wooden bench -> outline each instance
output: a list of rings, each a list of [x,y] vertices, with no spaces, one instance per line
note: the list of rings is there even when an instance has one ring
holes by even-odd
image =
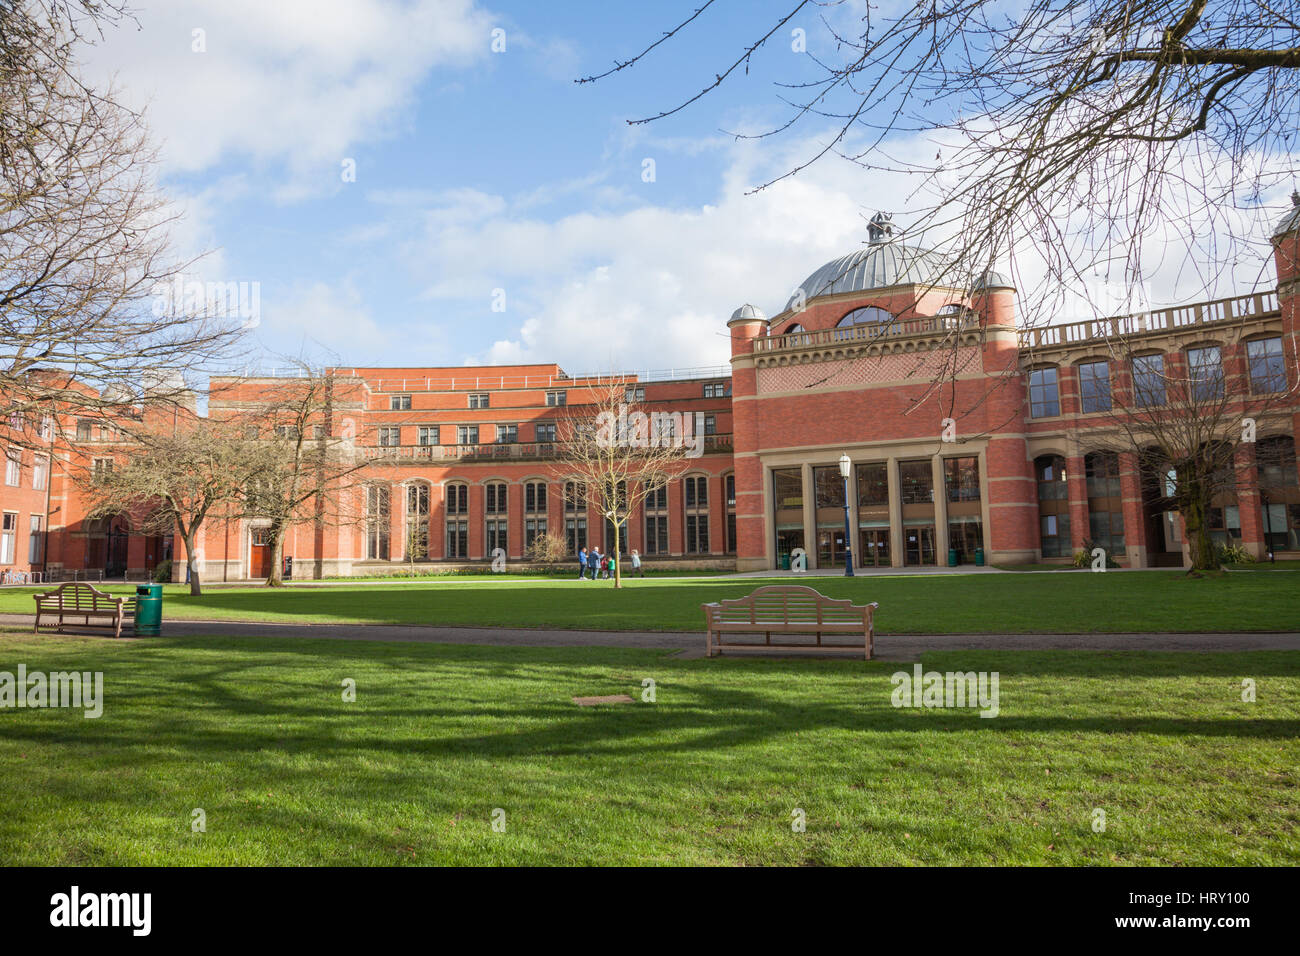
[[[112,629],[115,637],[120,637],[123,625],[129,622],[134,626],[135,598],[115,597],[82,582],[69,582],[61,585],[53,591],[34,595],[37,608],[34,632],[41,633],[43,618],[56,618],[58,623],[46,625],[46,630],[62,631],[65,625],[74,624],[84,627]]]
[[[822,644],[822,634],[851,634],[864,638],[866,659],[871,660],[874,640],[873,614],[879,604],[853,605],[850,600],[830,599],[808,586],[778,585],[760,587],[746,597],[704,604],[707,656],[711,657],[725,649],[729,651],[856,651],[856,644]],[[722,635],[731,633],[765,634],[765,643],[724,643]],[[817,643],[771,643],[773,634],[815,634]]]

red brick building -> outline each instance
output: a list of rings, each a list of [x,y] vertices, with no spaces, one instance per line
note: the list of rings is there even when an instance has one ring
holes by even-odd
[[[1020,328],[1009,281],[993,272],[966,290],[943,287],[937,254],[894,241],[879,228],[863,249],[816,269],[772,320],[748,304],[731,315],[731,368],[621,378],[630,404],[692,414],[705,434],[703,453],[629,521],[622,550],[636,549],[651,564],[675,561],[751,570],[781,568],[797,547],[805,550],[809,567],[841,567],[848,547],[858,568],[960,562],[1015,563],[1068,560],[1088,542],[1135,568],[1183,563],[1182,527],[1131,454],[1106,449],[1097,438],[1148,368],[1178,369],[1217,363],[1230,395],[1281,397],[1258,425],[1257,441],[1239,446],[1236,490],[1215,500],[1215,537],[1256,554],[1300,552],[1300,496],[1296,452],[1300,211],[1298,204],[1274,234],[1276,288],[1137,316]],[[351,478],[363,500],[354,521],[291,527],[283,547],[298,577],[383,574],[410,557],[433,564],[486,564],[497,547],[518,562],[539,533],[563,533],[571,549],[594,544],[608,551],[613,535],[594,508],[566,496],[554,478],[556,428],[572,407],[591,403],[598,379],[567,376],[556,364],[471,368],[342,368],[332,370],[334,401],[315,429],[348,443],[367,464]],[[38,477],[40,454],[25,448],[15,456],[1,506],[8,538],[0,539],[0,569],[140,575],[182,550],[179,542],[133,535],[129,516],[89,523],[66,471],[121,451],[112,424],[70,420],[44,455],[55,463]],[[258,578],[268,573],[267,521],[253,517],[209,522],[202,555],[207,581]],[[245,414],[284,379],[214,379],[208,415]],[[851,464],[847,500],[838,462],[846,454]],[[1137,359],[1117,360],[1116,341]]]

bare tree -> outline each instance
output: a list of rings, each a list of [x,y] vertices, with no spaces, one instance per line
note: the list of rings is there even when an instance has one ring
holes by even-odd
[[[1217,345],[1205,345],[1170,354],[1152,353],[1131,333],[1110,340],[1109,374],[1104,387],[1095,381],[1082,384],[1083,411],[1105,410],[1104,426],[1097,432],[1088,431],[1089,440],[1098,448],[1131,454],[1138,467],[1145,508],[1180,514],[1190,553],[1191,574],[1216,569],[1221,566],[1208,517],[1217,500],[1228,496],[1235,504],[1238,485],[1255,465],[1252,455],[1242,455],[1243,446],[1255,444],[1257,434],[1276,421],[1289,431],[1289,409],[1300,394],[1294,375],[1287,376],[1281,354],[1250,360],[1244,337],[1255,329],[1241,320],[1233,326],[1216,328]],[[1242,356],[1235,368],[1227,364],[1226,351]],[[1136,326],[1142,315],[1114,321]]]
[[[1010,264],[1026,316],[1047,323],[1080,296],[1102,315],[1138,310],[1139,304],[1095,299],[1138,293],[1156,267],[1186,258],[1180,280],[1196,273],[1206,286],[1250,250],[1249,262],[1268,260],[1268,227],[1296,173],[1297,130],[1300,126],[1300,21],[1292,6],[1261,0],[1034,0],[1010,6],[995,0],[940,0],[882,9],[827,0],[791,0],[788,6],[736,41],[734,54],[721,53],[698,90],[631,124],[661,121],[696,103],[726,82],[775,63],[778,50],[806,44],[806,56],[782,58],[791,79],[777,84],[787,115],[767,128],[737,134],[757,139],[804,131],[813,142],[802,159],[755,187],[765,188],[830,155],[890,177],[912,177],[910,235],[944,243],[951,266],[944,283],[959,286],[1020,249]],[[632,67],[687,30],[701,29],[715,0],[705,0],[692,14],[610,69],[577,82],[592,82]]]
[[[189,582],[192,595],[201,594],[203,530],[207,519],[239,513],[249,481],[267,468],[266,445],[247,439],[242,430],[229,424],[188,416],[181,424],[162,428],[133,428],[128,435],[129,449],[118,454],[111,468],[87,468],[73,475],[88,498],[90,518],[128,513],[138,534],[182,537],[190,564]]]
[[[555,480],[563,484],[565,499],[579,505],[593,504],[604,520],[612,523],[614,538],[612,552],[615,557],[615,588],[621,588],[622,561],[619,557],[621,534],[647,497],[681,473],[689,459],[698,456],[703,447],[703,435],[690,413],[651,411],[630,398],[623,380],[612,378],[592,387],[592,403],[572,406],[561,423],[557,459],[550,469]]]
[[[363,518],[363,490],[350,481],[368,462],[355,446],[355,425],[348,413],[349,406],[361,407],[355,379],[339,376],[300,360],[293,362],[297,374],[291,377],[251,384],[239,379],[213,380],[213,415],[240,425],[262,444],[265,467],[252,478],[244,505],[244,517],[269,519],[271,567],[266,585],[274,587],[283,585],[283,548],[286,531],[296,526],[309,526],[319,530],[358,523]]]
[[[554,564],[563,560],[567,551],[567,543],[563,535],[553,532],[536,536],[526,551],[531,560],[541,563]]]
[[[19,425],[12,439],[39,442],[39,420],[54,408],[77,410],[107,409],[125,402],[167,402],[186,390],[186,380],[227,354],[241,335],[241,319],[210,307],[205,298],[181,308],[164,297],[187,263],[178,263],[169,250],[168,233],[178,216],[154,186],[156,161],[142,117],[120,104],[113,89],[95,91],[79,78],[73,52],[102,26],[124,16],[123,5],[107,0],[42,0],[0,6],[0,414]]]

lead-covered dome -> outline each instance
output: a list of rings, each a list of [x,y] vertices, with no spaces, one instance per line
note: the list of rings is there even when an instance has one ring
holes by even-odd
[[[1279,222],[1273,233],[1273,237],[1278,237],[1300,229],[1300,191],[1293,191],[1292,198],[1292,207]]]
[[[739,321],[737,320],[766,322],[768,319],[764,312],[752,304],[746,303],[734,311],[731,316],[729,321]]]
[[[801,298],[804,304],[820,296],[866,291],[901,285],[937,283],[944,273],[944,261],[937,252],[890,241],[871,242],[857,252],[828,262],[813,273],[801,284],[785,305],[785,311],[796,308]]]

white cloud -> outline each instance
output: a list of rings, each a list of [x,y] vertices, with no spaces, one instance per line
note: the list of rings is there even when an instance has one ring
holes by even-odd
[[[92,75],[115,74],[129,103],[148,106],[149,123],[162,142],[164,162],[170,172],[203,170],[231,157],[284,165],[282,199],[336,187],[340,162],[401,124],[417,85],[436,66],[463,66],[488,53],[492,21],[469,0],[417,0],[411,3],[359,0],[199,0],[187,4],[163,3],[138,10],[139,30],[129,23],[111,31],[85,58]],[[207,52],[192,51],[195,29],[202,30]]]

